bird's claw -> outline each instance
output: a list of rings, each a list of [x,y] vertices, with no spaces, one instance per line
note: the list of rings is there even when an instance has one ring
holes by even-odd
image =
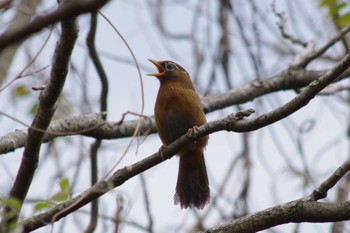
[[[196,139],[197,137],[198,126],[194,126],[188,130],[189,136]]]
[[[162,145],[159,149],[158,154],[159,152],[159,154],[163,161],[164,160],[165,160],[163,152],[163,150],[167,148],[167,146],[166,145]]]

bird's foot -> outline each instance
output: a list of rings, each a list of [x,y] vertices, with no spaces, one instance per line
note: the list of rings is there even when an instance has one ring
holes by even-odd
[[[166,145],[162,145],[159,149],[158,154],[159,152],[159,154],[163,161],[164,160],[165,160],[163,153],[163,150],[167,148],[167,146]]]
[[[197,136],[198,126],[194,126],[188,130],[189,136],[193,138],[197,139]],[[196,141],[195,142],[196,144]]]

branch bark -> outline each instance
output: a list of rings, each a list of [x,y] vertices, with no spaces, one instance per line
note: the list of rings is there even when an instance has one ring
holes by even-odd
[[[64,6],[60,7],[48,14],[43,15],[35,17],[30,23],[21,27],[16,30],[6,32],[0,35],[0,52],[6,47],[10,45],[25,39],[49,26],[58,22],[65,19],[75,17],[82,14],[98,10],[108,2],[108,0],[87,0],[89,1],[81,0],[76,0],[70,1]]]
[[[27,10],[25,14],[23,12],[17,11],[16,14],[10,24],[6,31],[10,32],[15,30],[18,28],[27,24],[35,13],[37,8],[41,1],[39,0],[23,0],[18,3],[17,9],[24,7],[25,7],[30,10]],[[7,75],[8,70],[14,58],[18,48],[20,47],[21,43],[17,43],[10,47],[0,53],[0,87]]]
[[[53,63],[51,73],[51,77],[46,87],[42,92],[40,96],[38,111],[31,126],[34,127],[28,129],[25,146],[21,163],[14,183],[9,194],[9,198],[17,200],[21,206],[25,199],[33,178],[38,163],[40,150],[42,142],[45,133],[32,129],[37,128],[47,130],[55,111],[58,98],[64,85],[68,69],[69,60],[74,47],[77,36],[77,29],[75,23],[75,19],[71,18],[62,21],[62,29],[61,36],[55,50]],[[15,210],[10,206],[5,206],[1,223],[1,229],[5,232],[9,232],[10,226],[17,221],[21,207]]]
[[[310,83],[318,78],[327,71],[308,71],[300,69],[293,69],[284,71],[277,75],[263,80],[254,81],[235,89],[230,90],[225,93],[213,96],[203,97],[202,102],[206,113],[212,112],[218,110],[234,105],[241,104],[251,101],[258,97],[271,93],[283,90],[289,90],[298,89],[306,86]],[[137,121],[126,121],[120,124],[116,124],[116,122],[107,122],[103,120],[100,114],[87,114],[87,115],[52,121],[42,141],[47,143],[57,137],[73,135],[82,135],[99,139],[114,139],[128,137],[132,136],[136,128]],[[27,130],[17,130],[4,136],[0,136],[0,154],[4,154],[15,150],[24,146],[26,141]],[[153,116],[142,120],[140,128],[141,135],[156,133],[156,129]],[[338,80],[346,78],[350,75],[350,71],[346,70],[343,74],[339,76]]]
[[[318,200],[327,196],[327,192],[343,177],[350,171],[350,161],[346,161],[327,179],[307,197],[261,211],[254,214],[245,216],[226,224],[207,230],[206,233],[238,233],[245,232],[247,233],[260,231],[278,225],[289,223],[314,222],[333,222],[346,220],[350,220],[350,213],[348,210],[350,207],[350,201],[339,203],[327,203],[317,202]]]
[[[310,201],[303,199],[293,201],[285,204],[276,206],[238,219],[232,222],[215,228],[209,229],[204,232],[209,233],[253,233],[279,225],[290,223],[313,222],[325,222],[349,220],[350,218],[350,213],[348,210],[350,207],[350,202],[340,203],[335,204]]]
[[[162,162],[162,158],[169,159],[175,155],[180,149],[196,139],[188,133],[169,145],[162,152],[162,156],[156,153],[132,165],[123,168],[117,171],[109,178],[105,180],[101,180],[77,197],[55,207],[44,213],[35,216],[22,222],[24,232],[28,232],[36,229],[56,221],[80,208],[90,202],[106,193],[110,190],[121,185],[131,178],[153,167]],[[319,78],[311,83],[299,94],[289,102],[274,110],[268,113],[252,119],[242,119],[252,114],[255,110],[249,110],[236,113],[219,120],[208,123],[199,127],[196,136],[198,138],[222,130],[240,132],[255,130],[273,123],[284,118],[289,115],[295,112],[309,103],[316,95],[319,92],[342,74],[350,65],[350,52],[338,63],[331,69]],[[350,213],[344,213],[341,220],[350,219]],[[293,210],[296,203],[292,202],[285,205],[292,205]],[[333,210],[336,205],[330,205],[328,209]],[[337,215],[333,213],[331,220],[335,220]],[[321,215],[316,214],[311,216],[316,216],[319,220]],[[321,187],[333,187],[330,185],[324,185]],[[316,203],[321,206],[330,204],[324,204]],[[301,214],[296,217],[301,220]],[[275,223],[284,224],[281,221]],[[326,208],[321,209],[326,211]]]

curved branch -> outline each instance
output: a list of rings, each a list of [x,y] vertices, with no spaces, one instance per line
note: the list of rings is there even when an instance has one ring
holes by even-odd
[[[169,159],[175,155],[178,151],[192,141],[197,140],[189,132],[169,145],[162,152],[162,157],[158,152],[134,164],[118,170],[112,176],[106,180],[102,180],[98,182],[93,186],[77,197],[57,206],[46,212],[35,216],[21,223],[25,232],[31,231],[41,227],[51,222],[57,221],[111,190],[111,189],[121,185],[131,178],[163,162],[162,158]],[[268,113],[256,118],[248,120],[242,119],[251,115],[255,111],[250,109],[246,111],[239,112],[228,116],[222,119],[208,123],[199,127],[196,136],[200,137],[222,130],[239,132],[252,130],[264,127],[277,121],[282,119],[303,107],[319,92],[335,79],[350,66],[350,52],[338,63],[330,70],[323,75],[318,79],[314,81],[292,100],[278,108]],[[350,213],[345,213],[346,218],[350,218]],[[302,214],[297,217],[301,219]],[[331,219],[335,219],[334,215]]]
[[[206,113],[225,108],[234,105],[245,103],[263,95],[283,90],[297,89],[304,87],[324,74],[327,71],[308,71],[296,69],[292,69],[281,73],[275,76],[262,80],[254,81],[240,87],[215,96],[203,97],[202,102]],[[136,128],[138,120],[126,121],[120,124],[113,122],[105,122],[102,118],[100,114],[88,114],[86,115],[53,121],[47,131],[42,142],[48,142],[59,136],[82,135],[99,139],[112,139],[128,137],[132,136]],[[25,145],[27,132],[26,130],[17,130],[4,136],[0,136],[0,154],[11,152]],[[152,116],[141,121],[140,129],[141,135],[147,135],[151,133],[156,133],[155,123]],[[350,71],[348,70],[338,77],[338,80],[346,78],[350,75]]]
[[[284,204],[280,205],[249,215],[245,216],[226,224],[207,230],[206,233],[228,233],[255,232],[273,227],[279,225],[289,223],[314,222],[334,222],[348,220],[350,219],[350,213],[348,210],[350,207],[350,202],[336,203],[337,204],[316,202],[321,198],[325,198],[327,193],[342,177],[350,171],[350,161],[345,161],[336,171],[317,188],[307,197]]]
[[[17,9],[19,9],[24,6],[28,9],[31,9],[25,14],[21,13],[23,12],[17,11],[14,17],[6,31],[12,31],[16,29],[17,27],[22,26],[28,23],[33,15],[36,13],[37,8],[41,2],[40,0],[25,1],[23,0],[18,3]],[[12,63],[17,51],[21,44],[19,43],[18,43],[0,53],[0,84],[2,87],[2,84],[7,75],[8,71],[9,68]],[[8,2],[11,3],[11,1]],[[4,2],[3,0],[2,3]]]
[[[54,24],[62,20],[69,18],[78,16],[78,15],[98,10],[108,2],[108,0],[73,0],[75,1],[70,1],[66,4],[64,6],[60,7],[48,14],[43,15],[35,17],[31,22],[18,28],[18,29],[6,32],[0,35],[0,52],[6,47],[10,45],[25,39],[35,33],[39,32],[50,25]]]
[[[159,164],[165,160],[169,159],[175,155],[179,150],[192,141],[197,140],[189,132],[187,134],[181,137],[166,147],[162,152],[162,157],[158,152],[142,160],[131,165],[115,171],[112,176],[106,180],[101,180],[81,194],[74,198],[62,204],[60,204],[44,213],[37,215],[26,220],[21,223],[24,232],[28,232],[37,229],[50,223],[56,221],[80,208],[106,193],[112,189],[121,185],[131,178]],[[199,127],[196,135],[199,137],[221,130],[227,130],[228,123],[233,123],[242,120],[242,116],[248,116],[255,111],[248,110],[244,112],[240,112],[236,114],[232,114],[222,119],[212,122],[211,122]]]
[[[42,142],[45,133],[32,129],[35,128],[46,130],[50,123],[56,109],[56,105],[57,101],[65,82],[66,76],[68,72],[68,66],[71,54],[73,50],[77,36],[77,30],[74,17],[63,21],[62,22],[62,32],[55,51],[51,73],[51,77],[45,89],[41,92],[38,111],[26,136],[26,145],[23,154],[21,163],[16,178],[9,195],[9,198],[17,200],[20,205],[23,203],[28,191],[38,164],[40,150]],[[16,222],[19,216],[20,207],[15,212],[12,206],[5,206],[1,223],[2,230],[7,229]]]
[[[350,202],[336,204],[308,201],[304,199],[294,201],[281,205],[280,205],[258,212],[254,214],[242,217],[230,223],[206,230],[206,233],[252,233],[267,229],[275,226],[290,223],[313,222],[330,222],[341,221],[350,219],[350,213],[348,210],[350,207]]]
[[[97,71],[101,83],[100,104],[100,112],[107,112],[107,107],[108,93],[109,87],[107,75],[105,71],[96,49],[95,42],[98,15],[96,10],[91,14],[90,24],[91,22],[90,30],[86,39],[89,51],[90,57]],[[98,180],[98,151],[102,144],[102,139],[97,139],[90,145],[90,157],[91,179],[91,185],[94,185]],[[95,231],[98,222],[99,210],[99,206],[98,199],[92,200],[91,206],[90,221],[88,226],[85,231],[85,233],[91,233]],[[106,115],[103,115],[101,119],[106,120]]]

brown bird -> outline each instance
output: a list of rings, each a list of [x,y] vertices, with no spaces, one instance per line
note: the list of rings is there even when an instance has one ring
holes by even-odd
[[[188,72],[181,66],[171,61],[156,61],[149,59],[158,69],[158,73],[148,74],[150,76],[155,76],[160,82],[160,86],[157,97],[155,107],[155,120],[159,136],[165,147],[183,135],[190,131],[195,133],[197,127],[206,123],[206,119],[200,99],[195,91]],[[208,179],[203,152],[208,141],[208,136],[204,136],[189,144],[177,153],[180,159],[178,176],[174,201],[175,205],[180,203],[181,208],[194,208],[202,209],[210,201],[210,192]]]

